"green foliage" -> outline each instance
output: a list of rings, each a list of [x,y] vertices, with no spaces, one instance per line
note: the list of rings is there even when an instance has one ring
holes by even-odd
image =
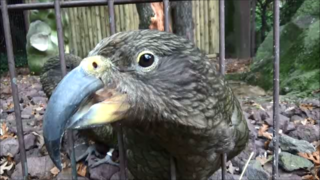
[[[304,1],[302,0],[285,0],[281,9],[280,17],[280,21],[281,25],[283,25],[289,22],[298,9]]]
[[[15,62],[15,67],[17,68],[22,67],[26,67],[28,65],[27,62],[27,58],[25,54],[25,52],[21,51],[17,51],[19,52],[15,53],[15,58],[14,56]],[[8,62],[7,55],[3,53],[0,53],[0,75],[6,72],[8,72]]]
[[[273,25],[273,1],[271,0],[257,0],[257,5],[255,10],[256,16],[256,27],[255,25],[256,32],[261,33],[261,30],[263,25],[262,21],[264,20],[261,18],[265,17],[266,27],[264,27],[266,30],[265,34],[259,34],[262,38],[267,36],[268,32],[272,29]],[[280,17],[280,21],[281,25],[283,25],[289,22],[297,11],[304,1],[302,0],[281,0],[280,3],[280,12],[281,10]],[[265,13],[263,10],[265,7]],[[265,39],[260,39],[263,40]]]
[[[267,29],[273,25],[273,5],[272,1],[262,0],[258,0],[258,2],[255,10],[256,16],[256,25],[255,27],[256,31],[260,31],[260,30],[262,26],[262,22],[263,6],[266,6],[266,13],[265,11],[266,20],[268,28]]]

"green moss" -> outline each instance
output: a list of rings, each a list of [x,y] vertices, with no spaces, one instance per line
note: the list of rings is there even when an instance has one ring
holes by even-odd
[[[15,61],[15,67],[17,68],[22,67],[26,67],[27,65],[27,60],[26,56],[24,52],[19,52],[18,50],[17,54],[16,52],[14,57]],[[0,53],[0,75],[3,74],[3,73],[8,71],[8,62],[7,55],[3,53]]]
[[[311,20],[309,17],[303,18],[294,21],[287,24],[281,28],[280,43],[280,89],[283,94],[306,96],[312,95],[312,91],[319,89],[320,71],[320,65],[319,61],[320,57],[320,45],[319,43],[320,39],[319,20],[311,17]],[[247,74],[246,81],[250,84],[258,85],[266,90],[271,90],[273,86],[273,34],[271,31],[266,39],[259,49],[254,63],[251,67],[251,72]]]
[[[294,16],[293,19],[303,15],[311,15],[317,17],[319,17],[320,15],[320,10],[319,12],[320,6],[320,1],[318,0],[305,0],[304,2],[298,10]]]
[[[300,92],[307,92],[309,93],[320,88],[320,82],[319,84],[320,76],[320,69],[316,69],[308,72],[304,72],[300,70],[298,70],[293,73],[292,73],[290,77],[281,82],[281,87],[290,87],[289,92],[295,92],[293,93]]]

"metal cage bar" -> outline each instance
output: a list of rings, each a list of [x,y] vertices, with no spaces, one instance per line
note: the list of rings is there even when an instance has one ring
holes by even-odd
[[[120,164],[120,179],[126,179],[126,161],[125,150],[123,140],[123,135],[121,123],[117,123],[117,136],[119,152]],[[110,24],[109,24],[111,35],[115,34],[116,32],[115,18],[114,7],[114,0],[109,0],[108,2],[109,16],[109,20]]]
[[[219,62],[220,74],[223,75],[225,74],[225,0],[219,0]]]
[[[169,19],[170,19],[169,15],[170,9],[169,0],[163,0],[164,19],[165,20],[164,23],[164,29],[166,32],[170,32],[170,24]],[[174,159],[174,157],[170,156],[170,178],[171,180],[175,180],[177,179],[176,174],[176,165]]]
[[[21,157],[21,162],[23,178],[27,180],[28,174],[28,169],[26,155],[24,139],[23,132],[23,127],[22,123],[20,106],[19,101],[19,95],[16,76],[15,66],[14,55],[13,51],[12,38],[10,26],[9,15],[8,16],[7,1],[5,0],[1,0],[1,9],[2,13],[3,25],[5,37],[6,46],[10,76],[10,80],[11,84],[14,107],[16,121],[19,146]]]
[[[76,1],[61,1],[60,3],[60,7],[63,8],[83,7],[98,6],[108,5],[109,0],[78,0]],[[52,2],[48,2],[44,3],[38,3],[20,4],[16,4],[8,5],[8,10],[24,10],[43,9],[50,9],[54,8],[54,3]],[[163,2],[163,0],[113,0],[115,5],[128,4],[147,3],[159,2]],[[182,1],[180,0],[169,0],[172,1]],[[183,0],[186,1],[194,1],[192,0]]]
[[[63,33],[63,29],[61,19],[61,9],[60,5],[61,1],[59,0],[55,0],[54,3],[54,7],[56,18],[57,33],[58,37],[58,42],[59,56],[61,68],[62,75],[63,77],[67,74],[66,70],[65,55],[64,42]],[[68,130],[66,134],[67,136],[68,143],[70,155],[72,172],[72,178],[73,180],[77,180],[77,173],[76,164],[75,153],[73,136],[73,132],[72,130]]]
[[[108,3],[109,15],[109,19],[110,25],[109,23],[110,29],[111,34],[115,34],[116,30],[115,24],[115,20],[114,13],[115,15],[114,10],[114,0],[109,0]]]
[[[224,75],[225,73],[225,0],[219,0],[219,70],[221,75]],[[222,180],[225,180],[226,174],[226,167],[227,155],[228,154],[224,153],[222,154],[221,155],[221,172]]]
[[[165,31],[168,32],[170,31],[169,14],[170,11],[169,0],[163,0],[164,9],[165,21],[164,28],[165,26]]]
[[[120,179],[122,179],[126,180],[126,167],[125,150],[123,140],[123,135],[122,128],[120,123],[118,123],[117,132],[117,137],[118,141],[120,161]]]
[[[273,84],[273,122],[274,126],[273,135],[274,149],[274,155],[272,173],[272,179],[274,180],[278,179],[278,170],[279,148],[279,66],[280,58],[279,54],[280,46],[280,10],[279,6],[280,0],[274,0],[274,32],[274,40],[274,55],[273,72],[274,70],[273,77],[274,75]]]
[[[25,180],[28,175],[28,171],[23,132],[23,128],[21,120],[21,113],[19,103],[19,96],[16,78],[15,66],[9,18],[8,10],[21,10],[44,9],[50,9],[54,8],[56,13],[56,19],[58,35],[59,53],[61,64],[61,70],[64,77],[66,73],[64,54],[64,49],[63,32],[61,20],[61,8],[63,8],[97,6],[108,5],[109,11],[110,25],[111,34],[114,34],[116,30],[114,12],[114,5],[121,4],[143,3],[162,2],[164,3],[165,20],[165,30],[169,32],[169,0],[99,0],[65,1],[55,0],[54,2],[44,3],[17,4],[9,5],[8,6],[6,0],[1,0],[1,8],[4,27],[6,45],[11,82],[17,128],[17,132],[21,157],[23,176]],[[275,126],[273,134],[275,138],[273,140],[275,144],[272,179],[275,180],[278,178],[278,157],[279,141],[278,137],[279,129],[279,79],[279,63],[280,59],[279,54],[280,45],[279,26],[279,19],[280,15],[279,6],[279,0],[274,0],[274,81],[273,102],[274,100],[273,109],[273,119]],[[219,56],[220,74],[225,75],[225,0],[219,0],[219,15],[220,13],[219,21],[220,27]],[[126,164],[124,152],[123,139],[121,125],[118,125],[118,135],[120,158],[120,179],[126,179],[125,169]],[[68,135],[69,142],[71,146],[71,157],[73,169],[73,179],[77,179],[77,174],[75,168],[76,168],[74,154],[73,137],[71,131]],[[222,167],[222,179],[225,180],[226,168],[226,163],[227,157],[225,153],[221,155]],[[172,172],[171,173],[171,179],[176,179],[174,161],[173,157],[170,159]],[[181,1],[179,0],[170,0],[173,1]],[[185,0],[189,2],[193,0]]]

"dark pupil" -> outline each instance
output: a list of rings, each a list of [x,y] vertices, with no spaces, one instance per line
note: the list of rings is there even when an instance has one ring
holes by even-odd
[[[141,56],[139,60],[139,65],[142,67],[148,67],[152,65],[154,61],[154,56],[151,54],[145,54]]]

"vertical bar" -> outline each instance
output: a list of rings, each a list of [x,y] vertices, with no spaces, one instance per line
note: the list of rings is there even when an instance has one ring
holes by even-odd
[[[14,104],[14,108],[16,120],[17,129],[19,146],[21,157],[21,162],[23,178],[27,180],[28,174],[27,160],[26,157],[25,146],[23,132],[23,128],[21,118],[21,114],[19,102],[19,96],[17,84],[16,74],[15,69],[15,65],[13,49],[11,31],[10,27],[9,14],[8,16],[7,1],[5,0],[1,0],[1,7],[3,23],[4,32],[6,45],[8,60],[8,65],[9,67],[11,84],[13,100]]]
[[[219,33],[220,34],[219,37],[220,40],[219,47],[220,45],[219,49],[220,53],[219,51],[220,56],[219,60],[220,70],[220,74],[223,75],[225,74],[225,0],[219,0],[219,28],[220,26]]]
[[[61,19],[61,15],[60,0],[55,0],[54,2],[54,6],[56,18],[56,22],[58,39],[59,55],[61,68],[62,76],[64,76],[68,73],[66,73],[65,57],[64,42],[63,35],[63,31]],[[72,130],[68,130],[70,131],[67,131],[67,135],[69,150],[71,153],[71,157],[70,155],[71,161],[72,175],[72,179],[75,180],[77,180],[77,176],[76,163],[75,156],[74,143]]]
[[[123,142],[123,136],[121,124],[119,122],[118,127],[117,136],[119,149],[120,161],[120,179],[122,180],[126,180],[125,163],[126,165],[125,160],[125,154]]]
[[[251,57],[254,57],[255,53],[255,44],[256,46],[255,39],[256,39],[255,35],[256,19],[255,21],[256,15],[256,6],[257,0],[251,0],[251,8],[252,6],[251,15],[251,36],[250,34],[251,38]]]
[[[116,30],[115,24],[114,9],[114,0],[108,0],[109,15],[110,29],[111,35],[115,34]]]
[[[56,19],[57,32],[58,38],[59,55],[61,66],[62,76],[65,76],[66,74],[66,69],[64,53],[64,49],[63,32],[61,19],[61,15],[60,2],[59,0],[55,0],[54,3],[54,4]]]
[[[223,0],[219,0],[219,39],[219,53],[220,57],[219,60],[220,70],[220,74],[223,75],[225,74],[225,1]],[[226,172],[226,165],[227,157],[226,153],[223,153],[221,156],[222,180],[225,180]]]
[[[27,33],[29,29],[29,15],[28,10],[24,10],[23,12],[24,16],[24,20],[26,31]],[[26,3],[26,0],[23,0],[23,3]]]
[[[171,180],[176,180],[176,169],[175,162],[172,156],[170,158],[170,168],[171,176]]]
[[[221,156],[221,160],[222,162],[221,167],[222,165],[221,169],[222,167],[222,180],[225,180],[226,174],[226,167],[227,157],[226,153],[223,153]]]
[[[118,123],[117,126],[117,136],[119,149],[120,163],[120,179],[122,180],[126,180],[126,173],[125,168],[126,170],[125,153],[123,141],[123,135],[122,128],[120,123]],[[114,0],[108,0],[109,15],[110,29],[111,35],[115,34],[116,32],[115,20],[114,9]]]
[[[70,156],[71,160],[72,175],[72,179],[75,180],[77,180],[77,176],[76,161],[75,155],[74,142],[73,132],[74,131],[70,130],[68,131],[67,132],[68,146],[69,146],[71,154]]]
[[[170,8],[169,4],[169,0],[163,0],[164,7],[165,23],[165,30],[166,32],[170,32],[169,17],[169,12]],[[170,176],[171,180],[176,180],[176,171],[175,164],[174,160],[172,156],[170,156]]]
[[[273,120],[274,128],[273,132],[274,154],[273,166],[272,171],[272,180],[274,180],[278,179],[278,168],[279,148],[279,63],[280,59],[279,55],[280,43],[280,37],[279,32],[280,24],[279,22],[280,18],[279,1],[281,0],[274,0],[274,52],[274,66],[273,95]]]
[[[169,0],[163,0],[164,8],[165,22],[165,31],[168,32],[170,31],[169,16],[170,7],[169,4]]]

